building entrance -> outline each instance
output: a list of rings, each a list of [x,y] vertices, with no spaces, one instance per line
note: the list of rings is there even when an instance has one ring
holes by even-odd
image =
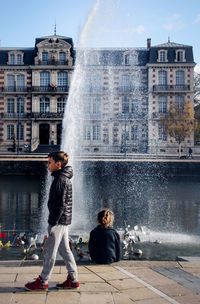
[[[57,127],[57,145],[61,145],[62,131],[62,124],[58,124]]]
[[[39,140],[41,145],[49,145],[49,124],[40,124],[39,131]]]

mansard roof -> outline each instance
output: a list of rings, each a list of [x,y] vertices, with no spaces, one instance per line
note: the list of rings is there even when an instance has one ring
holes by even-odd
[[[174,63],[176,58],[176,51],[180,49],[185,51],[185,63],[194,63],[193,53],[193,49],[192,46],[186,45],[168,41],[168,42],[154,46],[151,46],[149,50],[149,62],[150,64],[154,63],[158,63],[159,65],[158,58],[158,54],[159,50],[166,50],[167,52],[167,64],[172,63]],[[183,62],[179,62],[180,64]]]
[[[173,42],[168,41],[168,42],[154,46],[151,47],[158,48],[172,48],[170,47],[178,48],[182,48],[191,47],[188,45],[186,45]]]
[[[63,41],[67,42],[73,46],[73,42],[72,38],[67,37],[58,35],[51,35],[49,36],[39,37],[35,39],[35,45],[36,45],[40,42],[44,40],[51,39],[53,40],[58,39],[65,40]]]

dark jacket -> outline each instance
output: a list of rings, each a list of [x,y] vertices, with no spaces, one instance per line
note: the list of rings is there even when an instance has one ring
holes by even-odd
[[[95,229],[91,231],[90,235],[89,244],[89,251],[92,261],[93,261],[99,264],[109,264],[113,262],[116,262],[120,260],[120,237],[116,230],[111,227],[106,228],[100,225],[98,225]]]
[[[70,180],[73,176],[73,172],[72,167],[68,166],[60,170],[52,172],[52,175],[54,178],[53,182],[52,182],[50,190],[48,203],[49,215],[48,221],[49,225],[54,226],[58,224],[64,225],[68,225],[71,224],[72,214],[72,185]]]

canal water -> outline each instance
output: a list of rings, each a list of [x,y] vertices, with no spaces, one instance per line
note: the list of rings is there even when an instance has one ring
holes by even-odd
[[[200,256],[200,181],[198,177],[170,177],[170,178],[159,176],[153,177],[147,176],[135,177],[131,175],[116,174],[118,175],[107,174],[103,176],[89,174],[84,176],[83,182],[79,184],[78,179],[74,185],[74,199],[73,222],[71,229],[71,235],[88,237],[89,231],[96,226],[96,215],[99,210],[103,208],[110,208],[114,213],[115,217],[114,226],[123,238],[124,229],[128,227],[131,234],[138,238],[135,244],[128,246],[127,250],[123,249],[123,257],[126,259],[135,259],[139,258],[134,254],[135,249],[141,249],[143,252],[142,259],[159,260],[175,260],[179,256]],[[44,177],[28,176],[0,176],[0,239],[5,245],[8,239],[12,241],[16,235],[22,232],[33,233],[40,233],[42,206],[42,196],[44,189]],[[23,251],[23,247],[17,247],[15,243],[13,247],[4,246],[0,248],[0,259],[18,259],[25,258]]]

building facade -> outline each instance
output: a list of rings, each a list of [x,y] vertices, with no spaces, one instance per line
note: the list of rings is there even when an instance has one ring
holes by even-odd
[[[190,102],[193,109],[194,89],[194,65],[195,67],[193,56],[192,47],[167,41],[167,43],[151,47],[149,50],[148,73],[148,110],[149,116],[148,139],[149,152],[154,154],[157,153],[162,153],[177,154],[177,143],[175,138],[170,138],[159,121],[160,115],[166,114],[171,105],[176,105],[183,108],[183,107],[186,102]],[[192,132],[189,138],[186,138],[182,144],[182,148],[184,152],[188,151],[188,147],[194,147],[194,132]]]
[[[152,47],[150,39],[147,39],[147,48],[111,48],[82,50],[83,58],[82,62],[86,77],[82,97],[84,113],[82,136],[83,153],[88,154],[116,154],[153,153],[176,153],[176,143],[166,135],[159,124],[159,113],[165,113],[171,103],[189,101],[193,103],[193,73],[194,65],[192,47],[168,42],[168,43]],[[73,42],[71,38],[55,35],[36,39],[34,48],[0,48],[0,152],[5,153],[9,151],[17,153],[40,151],[48,151],[48,147],[53,147],[61,144],[62,120],[65,106],[67,101],[76,58],[76,51],[73,47]],[[193,145],[193,133],[184,143],[185,148]]]

